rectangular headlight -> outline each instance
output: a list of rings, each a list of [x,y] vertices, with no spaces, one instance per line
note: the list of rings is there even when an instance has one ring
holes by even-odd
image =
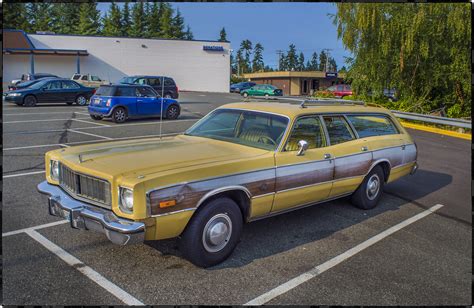
[[[55,160],[50,160],[50,173],[51,179],[55,181],[59,181],[59,162]]]
[[[16,97],[21,96],[21,93],[9,93],[8,96]]]
[[[123,212],[128,213],[132,213],[133,211],[133,190],[126,188],[122,187],[119,187],[119,207]]]

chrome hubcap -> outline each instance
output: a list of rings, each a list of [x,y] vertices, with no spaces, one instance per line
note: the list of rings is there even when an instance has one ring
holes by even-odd
[[[380,180],[377,174],[373,174],[369,179],[367,183],[366,192],[367,196],[369,200],[373,200],[377,197],[380,187]]]
[[[202,240],[204,248],[209,252],[217,252],[223,249],[227,244],[230,239],[232,232],[232,223],[230,217],[225,214],[217,214],[210,219],[205,226],[203,232]]]
[[[77,102],[79,105],[83,105],[86,104],[86,101],[85,97],[81,96],[79,98],[78,96]]]
[[[169,112],[168,112],[170,117],[172,117],[176,116],[177,112],[177,109],[175,107],[171,107],[173,108],[170,108]]]

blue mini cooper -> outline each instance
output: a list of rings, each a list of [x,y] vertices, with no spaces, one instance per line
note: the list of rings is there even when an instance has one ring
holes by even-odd
[[[148,117],[160,116],[162,110],[163,112],[163,118],[170,119],[176,119],[180,114],[181,109],[178,101],[166,98],[161,98],[159,94],[150,86],[144,85],[127,85],[119,84],[117,85],[102,85],[90,99],[90,103],[88,109],[91,118],[95,120],[100,120],[104,118],[110,118],[117,123],[121,123],[131,118]]]

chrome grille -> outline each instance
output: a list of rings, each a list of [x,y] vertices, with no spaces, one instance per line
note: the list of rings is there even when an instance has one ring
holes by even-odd
[[[111,206],[111,198],[110,185],[107,181],[100,179],[75,172],[62,164],[60,164],[59,180],[60,186],[74,197],[81,199],[84,199],[100,206],[110,208]]]

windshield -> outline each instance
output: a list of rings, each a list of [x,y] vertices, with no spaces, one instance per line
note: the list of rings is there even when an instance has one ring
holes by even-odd
[[[197,136],[225,141],[267,150],[274,150],[278,147],[286,129],[288,123],[288,119],[282,116],[253,111],[238,110],[232,109],[218,109],[205,117],[198,122],[187,131],[185,135]]]
[[[118,81],[120,82],[118,83],[126,84],[130,84],[134,83],[134,82],[136,78],[134,77],[124,77]]]

